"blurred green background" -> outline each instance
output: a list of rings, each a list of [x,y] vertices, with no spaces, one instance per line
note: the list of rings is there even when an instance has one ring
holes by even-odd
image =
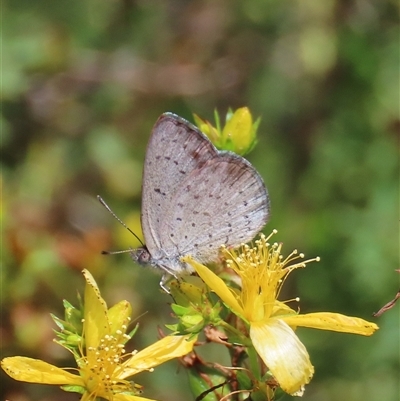
[[[397,1],[367,0],[230,1],[136,0],[4,1],[2,8],[2,110],[1,177],[2,181],[1,356],[22,355],[43,359],[59,366],[73,366],[70,356],[51,341],[54,336],[50,312],[62,316],[62,298],[76,303],[76,293],[83,290],[84,281],[80,271],[85,267],[93,273],[109,306],[123,298],[133,303],[135,317],[148,312],[139,319],[141,327],[132,344],[139,350],[157,339],[157,327],[174,321],[170,315],[169,297],[158,289],[159,275],[133,264],[128,255],[102,257],[100,250],[115,250],[138,246],[136,241],[95,199],[100,193],[112,208],[135,232],[140,232],[141,174],[145,148],[153,125],[160,114],[170,110],[192,121],[192,112],[212,120],[215,106],[223,116],[229,107],[249,106],[255,117],[262,116],[258,146],[248,157],[263,177],[271,195],[272,217],[264,232],[278,229],[277,241],[282,241],[287,254],[296,247],[308,257],[320,256],[323,260],[291,275],[281,299],[300,296],[302,312],[333,311],[377,321],[381,329],[371,338],[299,328],[298,334],[309,350],[316,372],[303,397],[306,401],[337,401],[394,400],[399,398],[399,305],[377,319],[370,315],[395,296],[399,286],[399,214],[398,147],[399,129],[399,6]],[[175,360],[135,379],[146,387],[145,396],[165,401],[191,400],[185,373]],[[14,382],[1,372],[1,398],[16,401],[35,400],[77,400],[77,396],[55,388]]]

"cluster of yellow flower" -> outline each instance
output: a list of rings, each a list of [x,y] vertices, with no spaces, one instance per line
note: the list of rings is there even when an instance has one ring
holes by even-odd
[[[164,362],[184,355],[190,352],[193,347],[194,339],[189,339],[189,335],[179,336],[167,336],[139,352],[125,353],[125,345],[134,332],[127,334],[128,325],[130,321],[131,305],[126,301],[122,301],[108,309],[92,276],[88,271],[84,269],[83,273],[86,281],[82,319],[76,319],[82,311],[76,310],[71,311],[71,306],[66,307],[66,320],[55,319],[61,329],[57,343],[70,351],[74,356],[77,364],[77,368],[62,369],[40,360],[23,357],[9,357],[2,360],[2,367],[8,375],[17,380],[34,383],[59,385],[63,390],[82,394],[81,400],[86,401],[102,398],[115,401],[143,401],[148,399],[139,396],[142,387],[127,379],[142,371],[149,370]],[[70,373],[69,370],[76,371],[77,374]]]
[[[10,357],[2,359],[1,366],[7,374],[17,380],[34,383],[58,385],[64,390],[81,394],[83,401],[94,401],[100,398],[112,401],[142,401],[148,399],[141,396],[142,388],[129,378],[142,371],[151,370],[161,363],[190,354],[190,358],[183,358],[182,362],[188,370],[194,396],[203,399],[212,391],[215,399],[230,399],[228,394],[241,394],[242,398],[262,400],[272,400],[280,390],[295,395],[302,395],[305,386],[312,378],[314,371],[307,350],[294,332],[298,326],[370,336],[378,327],[374,324],[359,318],[326,312],[302,314],[288,306],[291,301],[284,302],[278,300],[281,288],[289,273],[319,258],[304,260],[304,255],[295,251],[285,258],[281,254],[282,244],[269,242],[275,231],[268,237],[261,235],[253,246],[244,245],[238,250],[221,249],[225,262],[223,271],[218,275],[189,256],[184,257],[183,261],[190,264],[203,282],[172,281],[169,287],[175,303],[171,307],[179,323],[167,327],[174,332],[139,352],[127,353],[124,346],[136,331],[137,327],[128,333],[132,306],[126,301],[122,301],[112,307],[108,308],[93,277],[87,270],[83,271],[86,282],[83,306],[79,309],[64,301],[65,320],[52,316],[60,330],[56,342],[71,352],[76,361],[77,368],[62,369],[42,361],[24,357]],[[254,125],[247,107],[229,113],[225,129],[215,128],[196,117],[198,124],[211,136],[215,136],[223,144],[234,141],[235,131],[246,132],[247,143],[240,143],[240,151],[249,150],[254,144],[257,121]],[[207,339],[228,348],[233,363],[228,367],[211,367],[203,363],[196,353],[194,347],[200,333],[204,333]]]

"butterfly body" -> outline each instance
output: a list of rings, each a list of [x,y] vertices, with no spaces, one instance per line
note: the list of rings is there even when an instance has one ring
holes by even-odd
[[[160,269],[168,275],[177,277],[178,276],[192,272],[193,270],[188,264],[181,261],[179,257],[175,256],[169,257],[166,255],[159,259],[154,259],[151,255],[146,246],[130,250],[130,255],[133,260],[137,263],[143,266],[148,267],[152,267],[156,269]]]

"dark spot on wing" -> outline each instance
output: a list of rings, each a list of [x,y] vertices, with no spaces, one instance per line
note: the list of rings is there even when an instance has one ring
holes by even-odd
[[[166,195],[166,193],[161,191],[160,188],[154,188],[154,191],[157,193],[159,193],[164,196]]]

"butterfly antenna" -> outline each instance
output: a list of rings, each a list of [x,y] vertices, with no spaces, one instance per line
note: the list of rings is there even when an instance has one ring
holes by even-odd
[[[129,250],[112,251],[101,251],[101,254],[106,255],[113,255],[125,253],[128,253],[132,252],[132,249],[127,249]]]
[[[142,246],[145,246],[139,237],[122,221],[111,209],[103,199],[100,195],[97,195],[97,198],[101,204],[105,207],[112,216],[124,227],[140,242]],[[108,254],[115,254],[119,253],[130,252],[130,250],[126,250],[124,251],[108,252],[104,251],[101,253]]]

